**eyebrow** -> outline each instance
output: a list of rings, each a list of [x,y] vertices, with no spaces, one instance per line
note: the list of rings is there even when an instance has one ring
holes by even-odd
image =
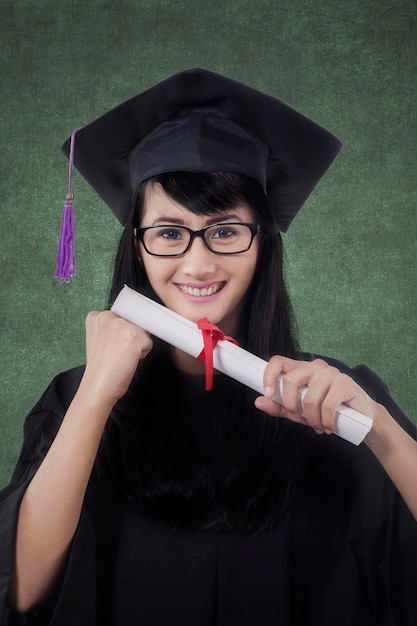
[[[231,221],[242,222],[241,216],[234,214],[221,215],[215,215],[208,218],[206,223],[208,227],[209,226],[215,224],[229,222]],[[185,224],[184,219],[170,216],[161,216],[152,221],[152,226],[163,224],[174,224],[184,226]]]

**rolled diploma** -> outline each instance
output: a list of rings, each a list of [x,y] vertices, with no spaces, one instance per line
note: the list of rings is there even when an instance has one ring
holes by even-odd
[[[187,319],[128,287],[125,286],[116,299],[112,307],[112,311],[123,318],[190,355],[197,358],[203,347],[202,333],[195,323]],[[219,340],[213,352],[213,360],[214,368],[263,395],[264,394],[263,375],[267,362],[253,354],[226,340]],[[337,408],[334,433],[353,444],[359,445],[372,427],[372,420],[359,412],[342,404]],[[272,398],[282,405],[282,376],[278,380],[277,391]],[[307,387],[300,389],[301,401],[307,391]]]

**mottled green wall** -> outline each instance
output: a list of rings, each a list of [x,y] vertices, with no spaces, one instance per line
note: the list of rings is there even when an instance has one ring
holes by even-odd
[[[345,149],[285,238],[291,286],[305,349],[339,357],[350,363],[365,362],[384,376],[401,405],[416,419],[413,395],[417,373],[416,338],[416,128],[417,6],[415,1],[367,0],[193,0],[65,0],[0,0],[2,118],[1,123],[1,346],[0,485],[7,481],[20,447],[22,420],[55,373],[84,361],[83,328],[86,312],[105,305],[119,227],[80,177],[75,177],[78,236],[77,243],[78,273],[70,286],[52,280],[62,203],[65,197],[67,164],[58,147],[76,126],[85,124],[114,105],[176,71],[197,65],[223,73],[276,95],[330,129],[344,141]]]

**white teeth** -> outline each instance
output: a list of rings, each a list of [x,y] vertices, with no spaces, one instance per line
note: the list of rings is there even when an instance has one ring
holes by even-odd
[[[199,297],[210,296],[220,291],[222,287],[222,283],[217,283],[207,288],[200,289],[195,287],[190,287],[183,285],[178,285],[179,289],[184,293],[191,295],[195,297]]]

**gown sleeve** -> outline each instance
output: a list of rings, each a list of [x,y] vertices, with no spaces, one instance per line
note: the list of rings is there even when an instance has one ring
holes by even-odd
[[[79,384],[82,374],[82,368],[76,368],[56,377],[37,404],[25,420],[23,446],[10,482],[0,493],[0,626],[37,626],[52,625],[67,626],[94,624],[95,582],[94,532],[87,512],[83,510],[69,556],[66,570],[58,586],[40,606],[24,615],[12,612],[7,605],[7,594],[12,573],[15,537],[18,514],[21,500],[26,489],[49,449],[60,427],[62,420]]]
[[[336,437],[332,438],[320,438],[314,457],[319,468],[314,476],[323,491],[323,485],[333,484],[328,494],[325,511],[321,513],[317,528],[320,533],[323,518],[328,519],[333,515],[336,523],[329,533],[335,536],[337,527],[346,524],[338,550],[336,541],[318,543],[309,549],[315,554],[312,560],[315,565],[309,577],[309,594],[317,582],[318,586],[313,593],[313,614],[320,616],[317,621],[313,619],[310,623],[318,626],[332,622],[330,616],[336,612],[336,605],[344,606],[346,624],[377,624],[381,626],[414,626],[417,622],[417,523],[398,491],[373,454],[365,444],[355,447]],[[349,375],[376,401],[385,406],[390,414],[412,438],[416,439],[416,426],[404,413],[392,397],[386,384],[381,378],[366,366],[360,365],[352,369],[336,360],[325,358],[328,362]],[[334,567],[328,588],[320,587],[320,567],[327,567],[332,551]],[[335,458],[341,459],[347,469],[339,475],[334,463]],[[342,520],[336,516],[342,510],[346,501],[350,502]]]
[[[416,599],[417,581],[417,523],[398,491],[375,457],[367,447],[363,445],[362,476],[363,488],[361,492],[363,539],[363,549],[356,554],[361,555],[370,583],[370,591],[375,612],[381,624],[390,623],[411,626],[417,623],[417,603]],[[372,386],[368,393],[387,409],[390,414],[411,437],[416,440],[417,427],[405,414],[393,398],[386,383],[376,374],[365,365],[356,368],[365,381],[365,389],[372,380]],[[372,581],[381,581],[376,583],[372,587]]]

